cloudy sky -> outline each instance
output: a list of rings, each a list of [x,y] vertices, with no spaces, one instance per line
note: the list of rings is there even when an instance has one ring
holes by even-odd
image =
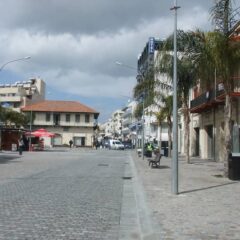
[[[64,100],[76,100],[93,108],[100,112],[100,122],[107,120],[113,111],[124,106],[132,95],[132,90],[136,82],[136,70],[116,65],[116,60],[131,66],[136,67],[138,57],[144,48],[149,37],[165,38],[173,32],[173,12],[168,9],[173,6],[174,0],[0,0],[0,7],[0,66],[11,60],[27,56],[31,56],[30,60],[16,62],[6,65],[0,73],[0,83],[11,83],[24,80],[33,77],[40,77],[47,83],[47,99]],[[209,10],[215,0],[177,0],[180,7],[178,18],[178,27],[186,30],[199,28],[207,30],[212,28],[209,16]]]

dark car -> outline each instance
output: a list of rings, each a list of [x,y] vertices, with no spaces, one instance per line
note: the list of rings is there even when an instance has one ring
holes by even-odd
[[[127,149],[132,149],[133,148],[132,143],[127,141],[124,141],[122,142],[126,150]]]

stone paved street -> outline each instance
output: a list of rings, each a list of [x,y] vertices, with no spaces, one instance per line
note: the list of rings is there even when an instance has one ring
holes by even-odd
[[[12,240],[55,239],[59,240],[78,239],[118,239],[123,185],[123,177],[125,166],[123,156],[127,154],[123,152],[118,155],[111,151],[106,152],[102,156],[99,152],[91,150],[72,150],[74,151],[24,153],[22,157],[14,153],[6,155],[1,154],[0,174],[1,181],[0,182],[0,239],[5,240]]]
[[[118,151],[83,149],[54,149],[53,151],[25,153],[21,158],[15,152],[0,153],[0,240],[56,240],[99,240],[222,240],[240,240],[240,204],[240,183],[221,177],[223,164],[207,160],[192,158],[192,164],[187,164],[183,158],[179,157],[179,195],[172,195],[171,190],[171,159],[163,157],[160,168],[150,168],[146,159],[139,158],[135,151]]]

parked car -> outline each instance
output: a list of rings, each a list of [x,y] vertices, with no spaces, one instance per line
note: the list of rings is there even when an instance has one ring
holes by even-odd
[[[109,140],[109,149],[120,150],[124,150],[125,149],[123,143],[118,140]]]
[[[132,143],[128,141],[124,141],[122,142],[126,150],[127,149],[132,149],[133,147]]]

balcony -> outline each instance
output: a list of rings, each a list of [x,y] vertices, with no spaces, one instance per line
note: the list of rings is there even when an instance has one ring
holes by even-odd
[[[21,96],[0,96],[0,102],[21,102],[22,98]]]
[[[212,89],[208,91],[205,92],[191,101],[190,104],[190,112],[193,113],[200,113],[206,111],[207,111],[212,108],[217,106],[218,105],[223,105],[225,100],[225,94],[224,87],[223,83],[221,83],[217,85],[217,89]],[[232,93],[231,91],[231,96],[236,97],[240,96],[240,81],[234,81],[234,88]],[[240,79],[238,76],[237,78],[233,80],[238,80]]]
[[[126,118],[131,115],[132,115],[132,109],[129,108],[129,109],[124,112],[122,116],[122,118]]]
[[[128,118],[122,120],[122,125],[124,126],[128,125],[132,123],[132,120],[130,119],[126,119]]]

